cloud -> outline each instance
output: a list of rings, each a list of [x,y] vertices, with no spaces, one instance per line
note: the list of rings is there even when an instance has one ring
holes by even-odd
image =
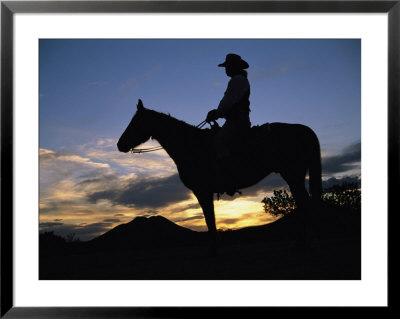
[[[77,192],[81,193],[85,193],[85,194],[103,190],[106,188],[118,187],[116,186],[122,183],[122,177],[116,173],[104,173],[97,171],[99,172],[95,172],[95,176],[93,178],[87,175],[88,179],[79,180],[84,176],[79,176],[75,182],[74,188]]]
[[[89,150],[87,155],[100,160],[105,161],[117,169],[122,167],[127,172],[144,173],[148,173],[150,167],[154,175],[155,174],[160,175],[169,175],[177,171],[175,164],[169,156],[163,150],[152,153],[147,153],[134,155],[130,153],[126,154],[99,150]],[[147,143],[145,147],[151,147]]]
[[[243,196],[250,197],[255,196],[259,193],[266,193],[271,192],[275,189],[283,188],[284,187],[288,187],[287,183],[284,180],[279,174],[273,173],[272,174],[268,176],[255,185],[250,187],[243,190],[242,191]]]
[[[119,86],[118,91],[123,92],[130,90],[134,88],[140,83],[139,78],[132,77],[127,80],[122,84]]]
[[[135,88],[142,83],[146,81],[150,80],[156,75],[163,69],[162,65],[157,65],[147,70],[143,73],[137,75],[128,79],[123,83],[119,86],[118,91],[122,93],[128,91],[129,91]]]
[[[253,76],[257,79],[264,78],[268,78],[280,75],[281,74],[286,73],[289,69],[291,64],[287,63],[275,67],[271,69],[264,71],[257,69],[254,71]]]
[[[322,172],[324,175],[328,175],[340,173],[344,173],[348,171],[360,168],[361,154],[361,142],[356,142],[343,149],[342,153],[338,155],[326,157],[322,159]],[[255,185],[242,190],[242,194],[247,197],[256,196],[260,193],[266,193],[271,192],[275,189],[284,188],[288,188],[286,181],[278,174],[273,173],[265,178]],[[324,187],[329,187],[329,185],[338,184],[344,182],[356,182],[358,177],[348,177],[343,179],[338,179],[332,178],[324,182]]]
[[[322,183],[324,189],[337,185],[344,183],[355,183],[361,186],[361,180],[359,176],[345,176],[347,177],[339,178],[340,179],[333,177],[327,180]]]
[[[176,171],[176,167],[172,170],[172,165],[163,163],[163,155],[152,161],[139,156],[132,161],[140,161],[143,169],[136,172],[122,172],[108,164],[113,162],[106,159],[107,149],[115,143],[110,139],[102,139],[93,144],[89,151],[93,151],[97,147],[99,151],[104,151],[104,157],[95,158],[87,154],[81,155],[65,151],[53,151],[45,148],[40,149],[40,216],[58,219],[62,218],[66,221],[75,221],[90,218],[92,222],[107,219],[110,223],[132,215],[143,214],[146,207],[148,215],[158,213],[157,208],[189,197],[189,192],[180,181],[178,176],[171,177]],[[130,211],[131,207],[137,208],[134,212]],[[132,162],[131,155],[126,157]],[[121,215],[113,216],[117,213]]]
[[[103,222],[114,223],[118,223],[122,221],[119,219],[115,219],[109,218],[111,219],[104,219]]]
[[[327,157],[322,159],[322,169],[324,174],[328,174],[343,173],[347,171],[352,170],[356,168],[360,168],[361,156],[361,142],[357,142],[352,144],[345,148],[341,154],[334,156]]]
[[[39,226],[42,228],[53,228],[59,226],[63,226],[64,224],[65,223],[55,222],[43,222],[42,224],[41,222]]]
[[[74,238],[78,238],[83,241],[91,239],[100,235],[114,227],[113,226],[113,223],[107,222],[103,222],[88,224],[74,224],[54,223],[44,222],[39,224],[39,229],[40,233],[47,232],[53,232],[57,235],[64,237],[67,237],[68,235],[75,234]]]
[[[159,214],[159,210],[155,209],[149,209],[145,211],[145,213],[147,216],[152,215],[154,215]]]
[[[40,148],[39,151],[39,156],[40,160],[53,159],[57,157],[57,153],[51,150],[46,149],[42,148]]]
[[[228,225],[235,225],[238,221],[238,219],[236,218],[227,218],[223,219],[220,219],[219,221],[221,225],[222,223]]]
[[[198,214],[200,215],[196,215],[184,218],[176,221],[177,222],[184,222],[194,220],[202,220],[204,219],[204,215],[202,214]]]
[[[263,69],[259,67],[255,67],[251,73],[250,72],[249,77],[253,80],[260,80],[278,76],[286,73],[291,71],[300,70],[306,68],[303,66],[297,66],[292,63],[288,62],[282,64],[274,66],[274,67],[266,69]]]
[[[39,153],[40,157],[40,214],[41,220],[40,229],[49,231],[54,230],[64,236],[74,233],[79,237],[87,238],[97,236],[107,230],[112,225],[120,223],[135,216],[145,214],[152,215],[160,213],[157,208],[162,208],[164,213],[169,214],[164,210],[170,204],[176,203],[190,198],[190,192],[182,183],[176,173],[176,166],[165,162],[166,155],[154,154],[150,157],[138,156],[134,158],[124,153],[126,162],[139,162],[141,169],[134,173],[135,170],[124,172],[111,164],[119,161],[115,156],[118,152],[109,151],[111,147],[115,147],[115,140],[109,139],[103,139],[95,142],[89,147],[81,150],[79,154],[64,150],[58,151],[42,148]]]
[[[171,208],[170,207],[169,212],[174,213],[180,213],[184,211],[200,209],[200,206],[196,198],[192,194],[192,202],[188,203],[190,204],[180,205],[176,206],[178,207]]]
[[[112,204],[117,205],[131,206],[138,208],[158,208],[184,200],[190,199],[190,190],[185,187],[180,180],[179,176],[176,174],[171,176],[163,178],[132,178],[123,188],[113,188],[103,191],[95,192],[87,196],[88,200],[93,203],[102,200],[109,200]]]
[[[53,161],[56,160],[78,164],[92,167],[97,168],[107,168],[110,166],[106,163],[96,162],[87,157],[83,157],[83,156],[72,153],[68,153],[67,151],[60,151],[56,152],[48,149],[40,148],[39,152],[39,156],[40,164],[43,165],[47,165],[49,160]]]
[[[93,82],[89,82],[88,85],[90,87],[102,87],[106,85],[108,83],[105,81],[91,81]]]
[[[40,149],[40,214],[42,223],[40,229],[57,229],[63,236],[73,233],[83,238],[98,236],[114,225],[139,215],[148,215],[161,214],[190,228],[203,227],[204,222],[200,207],[191,191],[183,185],[172,161],[165,163],[167,154],[145,154],[134,156],[114,152],[115,139],[103,139],[95,142],[89,147],[82,149],[81,155],[65,151],[54,151],[47,149]],[[224,208],[217,204],[224,202],[224,196],[216,205],[220,220],[226,220],[226,225],[231,225],[237,216],[232,216],[232,211],[238,211],[242,216],[247,210],[256,212],[256,199],[276,189],[289,187],[279,174],[272,174],[255,185],[242,190],[242,196],[228,199],[234,205],[229,209],[229,215],[223,216]],[[350,145],[337,155],[323,158],[323,173],[328,177],[351,170],[360,166],[361,154],[361,143],[357,142]],[[332,178],[323,182],[324,188],[343,182],[353,182],[358,180],[355,176],[344,179]],[[132,170],[122,170],[121,166],[127,166],[132,165]],[[247,204],[242,208],[241,203]]]
[[[41,196],[56,188],[61,181],[69,181],[76,180],[81,175],[87,174],[98,175],[103,175],[110,171],[110,167],[108,163],[94,161],[88,157],[86,157],[64,151],[59,151],[57,152],[41,148],[39,152],[40,176],[40,182]]]
[[[76,205],[76,201],[63,201],[59,200],[49,201],[45,201],[44,203],[43,199],[40,204],[40,213],[41,215],[54,214],[60,211],[66,210],[67,209],[71,209],[72,205]],[[58,220],[56,221],[60,221],[62,220]]]
[[[125,172],[147,173],[150,166],[153,175],[170,175],[177,172],[176,166],[172,160],[164,150],[160,150],[155,152],[134,155],[130,153],[127,154],[118,152],[116,147],[117,141],[116,139],[100,139],[95,143],[82,145],[81,149],[86,155],[94,160],[101,162],[108,163],[112,168],[119,169],[123,168]],[[160,145],[157,142],[153,140],[149,140],[140,147],[155,147]]]

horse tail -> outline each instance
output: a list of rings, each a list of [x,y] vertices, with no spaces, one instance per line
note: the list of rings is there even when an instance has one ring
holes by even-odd
[[[321,198],[322,194],[322,187],[321,164],[321,157],[320,146],[318,138],[314,132],[313,136],[313,140],[311,144],[312,145],[310,157],[309,178],[309,187],[311,195],[313,201],[319,202]]]

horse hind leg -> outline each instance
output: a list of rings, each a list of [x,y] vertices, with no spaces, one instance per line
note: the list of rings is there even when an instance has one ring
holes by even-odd
[[[219,247],[219,243],[217,233],[216,225],[214,208],[213,199],[213,192],[194,191],[194,195],[195,195],[202,209],[205,219],[208,230],[209,244],[209,256],[214,257],[218,255]]]
[[[282,176],[289,186],[291,192],[299,209],[306,210],[310,208],[311,198],[305,187],[305,180],[306,170],[302,170],[301,172],[285,173],[281,173],[281,177]]]
[[[311,240],[313,232],[311,211],[312,207],[312,202],[309,194],[306,189],[305,184],[305,178],[306,170],[299,172],[281,174],[282,176],[288,184],[293,197],[296,203],[298,210],[302,217],[302,224],[303,234],[300,238],[306,242]]]

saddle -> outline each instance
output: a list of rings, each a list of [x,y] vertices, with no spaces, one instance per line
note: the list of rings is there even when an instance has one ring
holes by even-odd
[[[241,135],[240,134],[236,143],[231,143],[229,147],[232,153],[236,155],[245,154],[250,154],[251,155],[254,150],[258,149],[261,145],[265,144],[266,140],[269,136],[271,131],[270,123],[266,123],[260,126],[254,126],[252,127]]]
[[[228,160],[229,162],[222,166],[217,160],[216,155],[214,153],[215,163],[215,181],[218,189],[217,193],[218,199],[221,194],[225,193],[232,196],[236,193],[242,194],[239,190],[241,182],[241,175],[243,175],[243,167],[249,165],[249,159],[256,157],[261,145],[265,145],[266,141],[270,135],[271,129],[270,124],[267,123],[260,126],[254,126],[238,135],[228,146],[231,155]],[[214,135],[219,131],[220,127],[218,126],[211,129],[212,135]]]
[[[270,137],[271,129],[270,123],[266,123],[260,126],[253,126],[249,129],[244,131],[239,134],[227,145],[231,154],[237,156],[241,154],[251,154],[253,150],[254,150],[260,147],[260,145],[265,144],[266,140]],[[217,123],[211,127],[210,131],[211,135],[211,139],[218,133],[221,128]]]

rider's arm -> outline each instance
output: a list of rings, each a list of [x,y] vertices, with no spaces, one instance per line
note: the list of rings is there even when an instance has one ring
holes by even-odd
[[[229,112],[234,104],[238,102],[241,97],[248,91],[249,87],[249,83],[246,77],[240,75],[234,77],[229,81],[227,89],[225,92],[224,96],[220,102],[218,108],[217,107],[219,117],[225,117]]]

